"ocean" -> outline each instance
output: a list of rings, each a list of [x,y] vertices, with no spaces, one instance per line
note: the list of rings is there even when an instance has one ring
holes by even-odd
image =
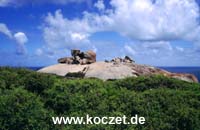
[[[170,72],[181,73],[187,73],[194,74],[198,79],[200,82],[200,67],[157,67],[165,70],[166,70]],[[44,67],[26,67],[29,69],[37,71],[38,70]]]

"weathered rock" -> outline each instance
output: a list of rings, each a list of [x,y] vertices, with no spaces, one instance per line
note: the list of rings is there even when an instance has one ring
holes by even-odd
[[[123,62],[129,63],[136,62],[129,57],[130,56],[125,56],[125,59],[124,57]]]
[[[190,74],[183,74],[173,73],[154,67],[145,65],[141,65],[134,63],[130,63],[120,62],[116,64],[115,62],[96,62],[92,64],[84,64],[88,61],[86,59],[82,59],[87,61],[82,61],[84,65],[76,64],[78,65],[74,64],[70,65],[71,64],[58,64],[53,66],[42,68],[44,69],[39,70],[39,72],[47,73],[51,73],[59,75],[64,76],[69,73],[82,73],[86,76],[84,77],[95,77],[103,80],[114,79],[121,79],[127,77],[134,77],[143,76],[158,75],[162,75],[167,77],[174,78],[189,82],[198,82],[197,78],[194,75]]]
[[[111,60],[111,62],[113,62],[117,64],[118,63],[124,62],[123,61],[123,59],[118,57]]]
[[[75,50],[71,50],[71,54],[74,58],[79,55],[81,51],[79,50],[73,49]]]
[[[71,57],[64,57],[66,58],[62,58],[58,59],[58,63],[62,63],[71,64],[73,63],[73,58]]]
[[[190,74],[177,74],[173,73],[168,77],[170,77],[182,80],[189,82],[198,82],[198,80],[194,75]]]
[[[58,59],[58,63],[74,64],[82,64],[80,65],[90,64],[96,62],[96,53],[90,50],[86,52],[82,52],[79,50],[71,50],[71,53],[72,57],[67,57]]]
[[[89,77],[94,77],[99,78],[103,80],[114,79],[119,79],[132,76],[134,77],[143,76],[158,75],[162,75],[167,77],[174,78],[182,80],[189,82],[198,82],[198,80],[195,76],[191,74],[187,74],[171,73],[167,71],[157,68],[151,66],[143,65],[136,64],[134,60],[127,56],[126,55],[124,59],[117,57],[119,58],[115,58],[110,61],[106,60],[105,62],[96,62],[96,53],[92,51],[82,52],[79,50],[71,50],[71,53],[72,57],[66,57],[58,59],[58,62],[63,64],[60,64],[44,68],[40,70],[39,71],[39,72],[56,74],[62,76],[64,76],[69,75],[67,76],[73,75]]]
[[[84,54],[84,58],[88,60],[87,61],[88,63],[92,63],[96,62],[96,53],[94,51],[90,50],[88,52],[87,50]]]
[[[129,57],[127,56],[126,55],[124,59],[118,57],[111,60],[110,62],[113,62],[117,64],[120,63],[124,62],[122,63],[131,63],[136,62]],[[107,59],[106,62],[109,62]]]
[[[80,63],[82,65],[88,64],[88,63],[87,59],[82,59]]]

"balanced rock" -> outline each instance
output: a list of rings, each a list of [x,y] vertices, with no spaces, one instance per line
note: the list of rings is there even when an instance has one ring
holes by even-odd
[[[78,64],[82,65],[94,63],[96,62],[96,53],[90,50],[85,52],[81,52],[80,50],[71,50],[71,53],[72,57],[66,57],[58,59],[58,63],[67,64]]]

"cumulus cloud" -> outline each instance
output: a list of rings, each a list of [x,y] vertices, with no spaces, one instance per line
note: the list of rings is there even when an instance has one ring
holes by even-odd
[[[22,32],[18,32],[14,34],[14,37],[17,43],[17,47],[16,54],[21,55],[25,54],[26,52],[25,44],[28,40],[27,36]]]
[[[15,33],[14,36],[17,42],[18,43],[22,45],[26,43],[28,40],[27,36],[22,32],[17,32],[19,33]]]
[[[187,35],[191,34],[191,30],[195,31],[198,28],[199,24],[198,20],[199,16],[199,8],[195,0],[157,0],[153,3],[152,0],[123,0],[125,1],[117,0],[112,0],[111,4],[115,9],[112,18],[116,21],[112,28],[117,31],[123,35],[127,36],[133,39],[144,40],[170,40],[181,39],[194,40],[192,39],[187,39]],[[124,26],[117,26],[122,25]]]
[[[80,44],[80,41],[84,41],[89,35],[89,28],[87,24],[87,22],[77,20],[71,21],[63,17],[60,10],[57,10],[54,17],[52,14],[48,14],[48,15],[45,20],[45,23],[46,25],[44,29],[44,37],[47,44],[51,47],[56,48],[63,47],[63,45],[69,47],[74,44]],[[76,42],[79,41],[78,43]]]
[[[124,36],[128,37],[135,40],[154,41],[159,41],[166,40],[164,41],[177,40],[188,40],[192,41],[199,39],[200,26],[198,21],[199,17],[199,7],[195,1],[196,0],[157,0],[153,2],[150,0],[112,0],[110,3],[113,9],[107,9],[106,13],[101,14],[85,12],[83,14],[83,19],[70,20],[63,18],[61,11],[57,11],[54,18],[52,15],[48,15],[48,19],[55,22],[55,24],[60,22],[63,27],[65,27],[69,24],[72,26],[79,26],[77,27],[71,27],[72,29],[76,28],[77,30],[84,31],[84,33],[89,33],[101,31],[114,31],[119,33]],[[104,9],[105,7],[103,3],[103,0],[99,0],[94,6],[100,9]],[[84,26],[80,28],[80,24]]]
[[[136,51],[131,47],[127,45],[125,45],[124,48],[127,52],[128,53],[133,56],[136,54]]]
[[[93,5],[101,11],[105,9],[104,1],[103,0],[99,0]]]
[[[68,49],[77,48],[92,49],[96,50],[94,44],[93,46],[90,40],[90,36],[96,32],[105,30],[108,26],[107,25],[109,22],[108,16],[103,16],[101,17],[100,15],[86,12],[83,12],[83,18],[81,19],[76,18],[72,20],[69,19],[64,17],[61,11],[62,10],[57,10],[54,14],[50,13],[46,16],[45,21],[43,27],[43,36],[46,43],[46,45],[49,49],[50,50],[54,51],[57,49]]]
[[[176,49],[181,52],[184,52],[184,48],[177,46]]]
[[[125,54],[130,56],[134,59],[139,63],[151,64],[156,65],[179,65],[179,63],[183,63],[185,61],[182,59],[186,58],[186,52],[187,54],[189,53],[185,51],[185,52],[177,51],[177,48],[172,46],[170,43],[171,42],[162,41],[158,41],[160,42],[141,42],[129,43],[124,46],[124,52]]]
[[[83,19],[78,19],[70,20],[66,18],[64,18],[61,12],[61,10],[57,10],[54,14],[49,13],[47,17],[46,16],[45,21],[43,29],[43,33],[44,39],[46,43],[46,47],[44,48],[48,48],[48,52],[50,52],[53,54],[58,54],[54,52],[59,52],[56,50],[62,50],[67,49],[69,50],[75,48],[81,48],[92,47],[89,39],[90,35],[93,31],[89,24],[87,20]]]
[[[6,24],[2,23],[0,23],[0,32],[4,34],[10,38],[12,40],[14,39],[15,40],[17,44],[15,45],[17,45],[16,50],[16,54],[20,55],[24,55],[26,53],[26,49],[25,44],[28,40],[28,39],[25,33],[21,32],[18,32],[13,35],[11,31],[9,29]]]
[[[107,31],[116,32],[120,34],[124,37],[136,42],[132,42],[128,45],[124,45],[124,50],[133,55],[139,54],[145,57],[152,55],[152,57],[168,57],[173,54],[177,52],[185,52],[186,50],[180,47],[172,47],[171,41],[176,40],[180,40],[192,42],[196,47],[200,46],[200,36],[199,38],[200,29],[199,20],[200,16],[199,11],[199,7],[195,0],[126,0],[111,0],[110,3],[111,8],[106,8],[103,0],[98,0],[93,6],[97,8],[101,11],[99,12],[88,12],[84,11],[81,18],[68,19],[64,16],[60,10],[56,10],[55,14],[50,13],[46,16],[45,21],[43,28],[43,33],[46,44],[49,48],[49,50],[61,49],[82,48],[86,48],[86,46],[94,47],[98,51],[99,49],[95,43],[91,43],[90,37],[97,32],[102,32]]]
[[[40,0],[42,1],[38,0],[0,0],[0,7],[13,6],[21,6],[30,4],[33,5],[43,4],[47,3],[54,4],[59,4],[63,5],[66,4],[74,2],[72,3],[78,3],[87,2],[84,0]]]
[[[161,57],[171,55],[173,53],[173,49],[175,49],[171,46],[170,42],[161,41],[157,42],[140,42],[130,43],[124,46],[125,51],[128,51],[126,52],[133,56],[138,55],[148,56],[155,57]]]
[[[12,38],[12,36],[11,32],[7,27],[5,24],[1,23],[0,24],[0,32],[6,35],[10,38]]]
[[[16,43],[17,43],[16,54],[21,55],[25,54],[26,53],[26,49],[25,44],[28,40],[28,39],[25,33],[21,32],[18,32],[13,35],[11,31],[10,31],[6,25],[7,24],[0,23],[0,32],[4,34],[10,38],[11,40],[15,39]]]

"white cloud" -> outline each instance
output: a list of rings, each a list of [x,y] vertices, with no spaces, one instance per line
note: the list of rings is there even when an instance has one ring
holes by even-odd
[[[62,13],[58,10],[55,14],[55,17],[49,14],[48,18],[51,24],[50,26],[60,27],[61,26],[68,30],[70,29],[74,30],[83,31],[88,34],[100,31],[114,31],[119,33],[125,36],[135,40],[159,41],[166,40],[164,41],[177,40],[188,40],[193,41],[197,39],[200,39],[198,35],[200,30],[198,19],[200,17],[199,12],[199,8],[195,0],[156,0],[153,4],[152,0],[112,0],[111,3],[112,9],[106,9],[105,13],[101,14],[85,12],[83,14],[83,18],[79,19],[69,20],[63,17]],[[99,0],[94,6],[102,9],[105,8],[102,0]],[[59,23],[62,25],[58,25]]]
[[[136,51],[134,49],[127,45],[125,45],[124,48],[130,55],[134,56],[136,53]]]
[[[195,48],[183,47],[178,46],[174,46],[173,43],[168,42],[164,41],[160,41],[162,42],[140,42],[128,43],[124,46],[124,50],[123,53],[132,57],[137,63],[148,64],[158,66],[197,66],[199,65],[199,61],[195,59],[199,59],[200,57],[200,53],[195,51]],[[134,50],[135,53],[130,53],[132,52],[128,50]]]
[[[17,49],[16,53],[19,55],[22,55],[26,53],[25,43],[28,42],[28,39],[26,35],[24,35],[26,34],[22,32],[18,32],[14,34],[14,37],[17,43]]]
[[[170,43],[170,42],[161,41],[159,42],[140,42],[130,43],[124,46],[125,51],[129,54],[135,56],[135,55],[139,55],[143,56],[142,55],[146,57],[148,56],[155,57],[159,57],[171,55],[173,52],[173,48]]]
[[[76,33],[72,33],[70,34],[72,42],[76,42],[75,43],[82,41],[87,40],[88,37],[87,34],[83,34],[75,32]]]
[[[133,41],[138,41],[138,43],[132,42],[124,48],[129,54],[135,55],[139,54],[143,56],[143,59],[148,56],[153,57],[156,59],[169,57],[174,54],[178,54],[176,51],[182,52],[186,50],[183,48],[173,48],[170,43],[171,41],[176,40],[190,41],[190,42],[200,46],[200,39],[199,35],[200,31],[200,28],[198,20],[200,16],[199,13],[199,7],[195,1],[196,0],[157,0],[153,2],[150,0],[111,0],[110,4],[111,8],[107,10],[102,0],[98,0],[94,5],[96,7],[100,10],[104,10],[99,13],[83,12],[82,18],[69,19],[65,17],[59,9],[53,14],[49,13],[46,17],[44,27],[43,25],[44,38],[50,50],[61,49],[82,48],[86,48],[86,46],[91,46],[89,48],[95,47],[99,54],[99,46],[95,43],[91,43],[90,37],[97,32],[107,31],[116,32],[129,39]]]
[[[141,42],[129,43],[124,46],[124,51],[125,55],[129,55],[130,56],[138,63],[148,64],[155,65],[169,65],[173,64],[174,61],[172,61],[174,58],[173,56],[177,57],[176,52],[169,42],[159,41],[161,42]],[[167,62],[169,62],[170,60],[170,63]]]
[[[154,4],[151,0],[123,0],[125,1],[117,0],[112,0],[111,4],[115,9],[112,18],[115,22],[112,29],[118,32],[133,39],[144,40],[163,40],[186,39],[186,36],[190,34],[192,29],[194,32],[199,25],[197,19],[199,16],[199,8],[195,1],[196,0],[156,0]],[[193,39],[188,39],[191,40]]]
[[[17,42],[18,43],[22,45],[24,45],[28,40],[27,35],[26,37],[25,33],[21,32],[18,32],[14,34],[14,36]]]
[[[161,41],[159,42],[148,42],[142,43],[142,47],[145,48],[155,50],[155,49],[158,50],[166,50],[170,51],[173,50],[171,44],[168,42]]]
[[[73,20],[69,20],[66,18],[64,18],[60,10],[55,11],[55,15],[49,14],[48,15],[45,19],[45,25],[43,29],[44,33],[43,35],[48,47],[52,49],[70,49],[75,48],[78,46],[80,47],[85,45],[89,43],[88,37],[90,36],[91,29],[87,22],[88,21],[77,19]]]
[[[6,35],[10,38],[12,38],[12,36],[11,32],[7,27],[5,24],[1,23],[0,24],[0,32]]]
[[[96,52],[97,54],[97,60],[103,61],[106,60],[110,60],[114,58],[115,57],[124,57],[123,48],[123,46],[119,45],[114,42],[108,41],[98,41],[94,40],[96,41],[90,41],[95,44],[93,45],[92,50]]]
[[[103,0],[99,0],[93,5],[101,11],[105,9],[104,1]]]
[[[95,45],[92,44],[90,40],[90,36],[96,32],[105,30],[108,26],[106,24],[110,22],[108,16],[99,16],[101,15],[85,12],[83,12],[83,18],[81,19],[75,18],[71,20],[68,20],[70,19],[64,17],[61,11],[62,10],[57,10],[54,15],[50,13],[45,17],[45,22],[43,28],[43,36],[46,43],[46,47],[47,47],[53,52],[54,50],[54,52],[59,49],[67,49],[69,50],[74,48],[91,49],[97,50],[99,49],[94,49]]]
[[[184,50],[184,48],[177,46],[176,49],[181,52],[185,51]]]
[[[0,7],[2,7],[6,6],[9,2],[11,0],[0,0]]]
[[[6,35],[12,40],[14,39],[12,38],[14,38],[17,44],[16,51],[17,54],[22,55],[26,53],[25,43],[28,41],[27,35],[26,37],[25,33],[21,32],[18,32],[13,35],[12,34],[12,33],[8,28],[6,25],[7,24],[0,23],[0,32]]]

